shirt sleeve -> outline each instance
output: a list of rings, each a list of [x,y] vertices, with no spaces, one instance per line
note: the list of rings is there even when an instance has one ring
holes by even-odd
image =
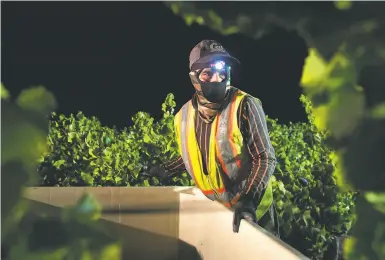
[[[255,98],[247,96],[243,101],[239,115],[240,128],[252,160],[252,166],[251,171],[241,191],[241,196],[251,197],[260,199],[261,195],[266,187],[269,180],[275,169],[276,163],[275,151],[271,143],[266,121],[265,113],[259,100]]]
[[[163,165],[168,175],[168,176],[172,176],[172,175],[186,171],[187,171],[184,164],[183,160],[181,156],[180,156],[175,159]]]

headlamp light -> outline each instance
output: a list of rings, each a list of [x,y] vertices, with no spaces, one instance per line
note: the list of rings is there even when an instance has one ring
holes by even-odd
[[[231,74],[230,76],[231,67],[230,65],[225,63],[226,62],[219,60],[217,60],[210,63],[202,64],[199,65],[200,69],[197,69],[190,72],[190,77],[194,85],[195,84],[203,84],[208,83],[204,80],[200,78],[202,72],[206,72],[204,76],[212,77],[209,75],[213,75],[213,73],[219,73],[219,75],[222,79],[224,81],[221,81],[227,85],[225,86],[230,86],[230,80]],[[209,70],[205,70],[209,68]]]
[[[225,64],[226,66],[225,62],[221,61],[216,61],[215,63],[211,64],[210,63],[210,68],[211,68],[217,71],[223,71],[221,70],[225,69]]]

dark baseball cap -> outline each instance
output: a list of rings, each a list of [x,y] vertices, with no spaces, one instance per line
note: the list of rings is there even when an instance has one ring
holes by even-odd
[[[240,64],[239,60],[231,56],[224,48],[219,42],[212,40],[203,40],[194,47],[190,53],[189,62],[190,70],[202,69],[209,63],[219,59],[225,62],[232,64]]]

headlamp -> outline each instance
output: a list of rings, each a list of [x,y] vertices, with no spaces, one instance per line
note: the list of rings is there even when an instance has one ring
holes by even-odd
[[[210,63],[205,63],[207,64],[201,63],[199,67],[199,69],[194,70],[189,73],[193,84],[207,84],[206,80],[201,81],[200,77],[202,72],[206,72],[204,76],[212,77],[213,73],[219,73],[220,78],[222,78],[222,84],[223,82],[226,86],[230,86],[230,80],[231,74],[230,76],[231,67],[230,65],[221,60],[217,60]],[[207,71],[204,70],[208,68],[211,70]]]
[[[210,68],[211,68],[217,71],[220,71],[224,69],[226,64],[224,63],[226,62],[220,61],[216,61],[215,63],[211,64],[210,63]]]

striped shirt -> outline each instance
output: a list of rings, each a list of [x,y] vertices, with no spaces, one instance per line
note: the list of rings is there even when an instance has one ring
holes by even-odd
[[[252,159],[252,167],[247,180],[242,187],[240,194],[260,198],[262,193],[275,169],[276,161],[274,148],[272,147],[266,123],[265,114],[261,105],[256,99],[246,96],[243,100],[238,110],[238,126],[240,129],[244,140],[244,144],[248,146],[248,151]],[[208,157],[211,123],[205,123],[197,114],[195,123],[196,127],[195,132],[202,156],[204,171],[207,172],[206,167],[208,163]],[[187,171],[181,156],[179,157],[164,165],[165,168],[169,175]]]

